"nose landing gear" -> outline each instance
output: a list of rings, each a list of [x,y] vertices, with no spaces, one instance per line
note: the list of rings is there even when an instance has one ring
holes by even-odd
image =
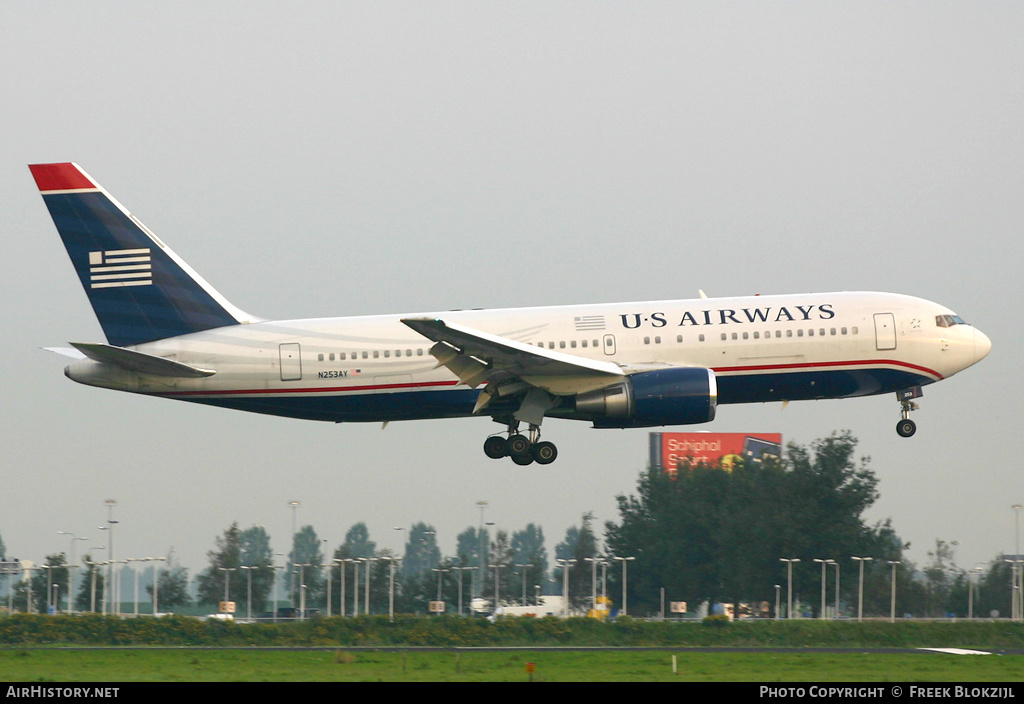
[[[913,388],[898,392],[897,397],[901,405],[901,419],[897,424],[896,431],[902,437],[910,437],[914,435],[916,431],[916,423],[909,418],[909,412],[919,409],[919,405],[912,400],[921,397],[923,394],[921,387],[913,387]]]
[[[897,423],[897,433],[902,437],[911,437],[916,431],[916,423],[908,418],[904,418]]]
[[[557,458],[557,448],[553,443],[539,440],[540,436],[540,427],[531,423],[528,436],[518,433],[518,422],[509,424],[507,439],[498,435],[493,435],[487,438],[484,443],[484,451],[487,456],[493,459],[500,459],[507,456],[511,458],[514,463],[523,466],[536,462],[544,465],[549,464]]]

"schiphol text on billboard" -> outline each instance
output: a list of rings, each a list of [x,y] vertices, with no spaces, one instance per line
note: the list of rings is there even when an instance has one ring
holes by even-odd
[[[673,473],[681,461],[696,464],[720,465],[728,471],[738,459],[748,462],[762,462],[766,457],[782,458],[782,435],[778,433],[726,433],[704,432],[659,432],[650,434],[650,462],[652,466]]]

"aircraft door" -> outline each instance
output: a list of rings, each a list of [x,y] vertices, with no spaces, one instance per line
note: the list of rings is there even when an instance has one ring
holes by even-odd
[[[283,343],[279,345],[280,365],[280,376],[282,381],[288,381],[301,380],[302,374],[300,351],[300,343]]]
[[[874,316],[874,321],[876,337],[876,350],[891,350],[896,349],[897,345],[896,328],[895,323],[894,314],[890,313],[876,313]]]
[[[603,338],[603,350],[606,355],[614,355],[616,352],[616,344],[614,335],[610,334],[605,334]]]

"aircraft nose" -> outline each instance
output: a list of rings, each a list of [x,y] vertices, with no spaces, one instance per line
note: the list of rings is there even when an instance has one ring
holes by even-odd
[[[988,355],[991,349],[991,340],[983,333],[975,328],[973,332],[974,352],[975,362],[979,361]]]

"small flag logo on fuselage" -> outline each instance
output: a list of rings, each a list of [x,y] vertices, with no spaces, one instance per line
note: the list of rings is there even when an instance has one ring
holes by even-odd
[[[152,285],[152,268],[149,248],[97,251],[89,253],[90,283],[92,289],[132,286]]]
[[[601,330],[605,330],[605,320],[603,315],[584,315],[574,317],[576,331]]]

